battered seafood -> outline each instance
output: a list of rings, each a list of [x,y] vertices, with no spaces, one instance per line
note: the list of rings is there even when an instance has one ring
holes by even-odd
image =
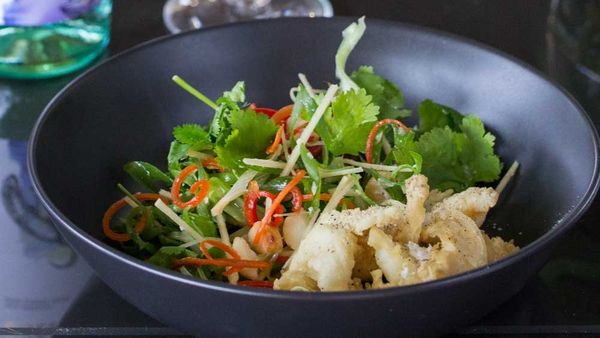
[[[487,213],[497,203],[498,193],[490,188],[471,188],[456,194],[445,193],[441,199],[439,191],[432,194],[437,200],[431,204],[429,187],[425,175],[414,175],[406,181],[407,203],[393,202],[388,206],[376,206],[363,210],[354,209],[341,211],[332,211],[322,216],[291,257],[281,276],[274,284],[276,290],[339,291],[366,288],[380,288],[413,284],[446,277],[486,265],[519,250],[511,241],[507,242],[499,237],[490,238],[480,227]],[[370,267],[369,276],[365,279],[364,268],[356,270],[357,266]]]

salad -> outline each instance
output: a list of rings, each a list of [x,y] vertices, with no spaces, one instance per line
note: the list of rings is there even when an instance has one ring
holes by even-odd
[[[119,183],[124,196],[107,208],[102,221],[103,231],[111,244],[140,259],[200,279],[222,281],[240,285],[288,290],[321,291],[352,290],[407,285],[444,277],[488,264],[518,250],[514,244],[497,237],[490,237],[480,228],[504,187],[517,168],[517,163],[513,164],[495,189],[480,186],[499,180],[503,165],[493,148],[495,139],[476,115],[466,115],[427,98],[418,105],[419,125],[409,127],[404,120],[413,113],[404,106],[404,98],[398,86],[376,73],[374,67],[362,66],[349,74],[345,70],[346,61],[366,29],[363,17],[343,30],[343,38],[335,57],[337,83],[322,89],[315,88],[303,74],[299,74],[299,84],[290,90],[290,104],[278,109],[261,107],[245,96],[245,82],[238,82],[214,102],[179,77],[173,76],[174,82],[214,110],[214,117],[208,126],[189,123],[175,127],[165,170],[143,160],[126,163],[124,169],[146,192],[133,193]]]

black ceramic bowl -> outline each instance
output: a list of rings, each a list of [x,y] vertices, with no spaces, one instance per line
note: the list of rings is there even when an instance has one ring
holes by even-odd
[[[341,31],[352,21],[348,18],[330,19],[292,19],[254,22],[227,26],[156,40],[128,51],[85,73],[58,94],[43,112],[32,135],[29,158],[34,186],[60,231],[103,280],[128,301],[164,323],[198,335],[211,336],[401,336],[423,336],[447,332],[479,318],[516,293],[544,264],[552,249],[585,211],[598,189],[598,137],[588,117],[570,97],[531,68],[496,51],[444,33],[391,22],[367,20],[368,30],[349,60],[348,70],[367,63],[399,85],[413,109],[421,99],[431,98],[466,112],[478,114],[498,137],[497,150],[506,164],[518,159],[522,166],[489,218],[487,231],[513,240],[524,249],[495,264],[446,279],[418,285],[374,291],[335,293],[279,292],[196,280],[144,263],[106,245],[102,242],[101,217],[106,207],[121,195],[115,185],[126,179],[121,165],[133,159],[165,164],[173,125],[187,121],[208,122],[212,111],[170,82],[171,75],[178,74],[214,98],[240,79],[246,80],[249,98],[262,105],[276,107],[289,103],[288,89],[297,83],[297,72],[304,72],[315,85],[334,80],[334,55],[341,38]]]

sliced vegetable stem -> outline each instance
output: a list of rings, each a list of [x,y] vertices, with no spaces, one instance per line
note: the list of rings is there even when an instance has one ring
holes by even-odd
[[[298,76],[301,82],[304,86],[307,92],[312,99],[314,99],[315,98],[315,94],[313,88],[309,82],[307,78],[303,73],[299,73]]]
[[[197,90],[177,75],[172,76],[172,80],[182,88],[195,97],[210,107],[215,110],[218,108],[218,105],[203,94]]]
[[[140,207],[144,205],[130,192],[121,184],[117,184],[117,186],[127,197],[130,200],[136,205]],[[125,201],[128,202],[130,201]]]
[[[281,171],[281,176],[287,176],[293,168],[297,161],[300,156],[301,145],[306,144],[310,136],[313,132],[324,113],[333,99],[335,94],[338,89],[338,85],[331,85],[310,120],[308,124],[304,129],[295,146],[292,152],[285,168]]]
[[[363,168],[359,167],[343,167],[345,168],[341,168],[333,170],[326,170],[320,169],[319,172],[321,178],[326,178],[330,177],[341,176],[351,174],[355,174],[364,172]]]
[[[180,230],[181,230],[189,234],[193,238],[200,241],[206,240],[201,234],[196,231],[164,203],[161,199],[157,199],[154,205],[164,214],[168,217],[179,226]]]

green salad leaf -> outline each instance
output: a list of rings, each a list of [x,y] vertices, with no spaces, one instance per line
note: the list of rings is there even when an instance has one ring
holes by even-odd
[[[499,158],[494,153],[493,149],[495,138],[491,133],[485,131],[483,124],[479,118],[471,114],[463,118],[459,128],[461,132],[454,131],[447,125],[442,128],[437,127],[423,134],[416,144],[416,150],[423,158],[422,173],[429,178],[429,184],[433,187],[441,190],[452,189],[456,191],[462,191],[478,182],[491,182],[498,179],[501,171],[502,165]]]
[[[197,124],[190,124],[177,125],[173,130],[173,135],[176,140],[180,143],[190,145],[191,150],[207,150],[212,149],[213,144],[210,140],[208,132],[201,126]]]
[[[217,105],[213,119],[210,124],[209,129],[210,140],[215,143],[222,143],[228,137],[231,132],[231,123],[229,119],[231,112],[241,110],[240,105],[244,104],[245,98],[245,83],[242,81],[238,81],[230,91],[225,91],[221,97],[216,101]]]
[[[364,152],[368,135],[376,122],[379,111],[379,107],[372,103],[372,99],[363,88],[339,93],[333,102],[330,110],[326,112],[323,118],[326,128],[316,128],[329,151],[336,156],[344,154],[358,155],[360,152]]]
[[[418,129],[420,133],[424,133],[436,128],[440,127],[442,128],[447,126],[454,131],[460,131],[460,128],[463,117],[459,112],[450,107],[436,103],[429,99],[422,101],[417,110],[419,115],[419,125]]]
[[[251,110],[243,111],[238,109],[231,112],[229,118],[232,131],[222,144],[217,144],[215,149],[220,165],[229,168],[239,169],[246,167],[242,162],[242,158],[261,158],[265,156],[265,150],[273,140],[278,128],[274,122],[267,116],[263,114],[258,114]]]
[[[411,115],[411,111],[407,109],[403,109],[404,102],[404,98],[400,90],[395,84],[384,78],[374,73],[373,67],[363,65],[356,71],[352,73],[351,77],[358,86],[366,90],[366,93],[372,97],[373,103],[380,107],[379,119],[390,118],[395,119],[407,117]]]
[[[222,96],[222,98],[238,103],[243,103],[245,100],[245,82],[241,81],[238,81],[230,91],[225,91]],[[217,100],[217,103],[219,103],[219,100]]]

